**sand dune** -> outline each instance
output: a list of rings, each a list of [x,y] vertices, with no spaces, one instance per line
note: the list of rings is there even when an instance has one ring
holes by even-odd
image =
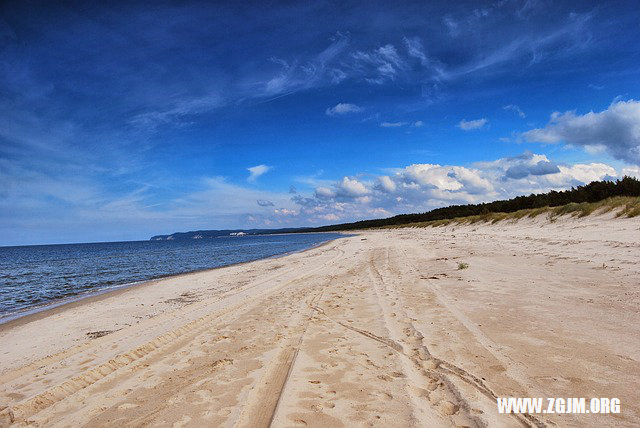
[[[640,422],[637,386],[640,378],[640,221],[607,215],[548,222],[541,218],[510,223],[368,231],[299,254],[163,279],[69,305],[0,326],[0,425],[69,426],[384,426],[637,426]],[[495,401],[498,396],[535,397],[616,397],[621,399],[620,415],[498,415]]]

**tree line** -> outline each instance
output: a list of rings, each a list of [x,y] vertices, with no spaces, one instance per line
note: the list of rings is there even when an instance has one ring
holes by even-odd
[[[597,202],[611,197],[622,196],[636,197],[640,196],[640,181],[633,177],[626,176],[614,181],[606,180],[593,182],[562,191],[551,191],[544,193],[521,196],[506,200],[500,200],[487,203],[460,205],[454,205],[435,209],[422,213],[397,215],[390,218],[360,221],[300,230],[305,232],[312,231],[316,232],[349,230],[397,225],[448,219],[493,213],[508,213],[526,209],[561,206],[572,203]]]

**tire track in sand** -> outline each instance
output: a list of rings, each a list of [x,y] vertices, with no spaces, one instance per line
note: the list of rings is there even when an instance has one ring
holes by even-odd
[[[407,327],[407,320],[402,308],[397,305],[397,299],[389,298],[391,294],[389,287],[379,273],[376,264],[383,256],[379,249],[373,249],[364,269],[369,277],[385,328],[388,333],[387,338],[377,335],[365,329],[354,326],[331,317],[321,308],[316,305],[313,309],[332,322],[393,349],[400,358],[398,360],[405,379],[405,390],[409,399],[412,418],[418,426],[442,426],[446,425],[459,426],[482,426],[482,422],[470,415],[462,399],[451,392],[452,385],[439,373],[433,370],[433,362],[426,349],[419,350],[415,343],[422,338],[418,332]]]
[[[82,352],[109,353],[108,347],[115,342],[124,342],[135,337],[143,335],[145,331],[156,330],[164,325],[168,325],[175,319],[175,312],[168,314],[162,314],[146,320],[135,326],[135,331],[125,329],[97,339],[87,341],[59,352],[34,361],[24,366],[0,375],[0,385],[8,383],[20,377],[45,367],[51,371],[53,364]],[[179,309],[181,318],[197,317],[198,312],[211,305],[245,293],[250,290],[278,279],[296,270],[294,266],[266,278],[253,282],[239,290],[233,289],[225,292],[218,296],[195,303]],[[66,361],[64,365],[70,365]]]
[[[389,261],[388,248],[376,248],[372,253],[368,263],[369,273],[389,332],[394,342],[402,344],[402,362],[409,377],[415,384],[408,392],[417,411],[426,417],[426,422],[430,425],[446,423],[456,426],[481,426],[482,422],[470,413],[469,406],[450,382],[436,371],[438,363],[431,355],[422,342],[423,336],[415,327],[405,311],[401,301],[397,295],[394,284],[389,284],[381,274],[378,265],[380,261],[388,267]]]
[[[462,368],[443,359],[437,358],[430,353],[427,347],[422,340],[423,335],[412,324],[412,328],[417,331],[420,338],[420,345],[430,357],[432,361],[433,370],[443,375],[450,375],[455,376],[473,387],[495,404],[497,396],[486,383],[477,376]],[[451,313],[463,326],[469,330],[472,334],[491,354],[495,356],[492,349],[498,348],[496,345],[487,348],[486,343],[489,339],[483,334],[467,319],[458,311],[453,308],[452,304],[440,293],[436,291],[430,279],[428,285],[429,289],[441,305]],[[547,425],[536,417],[530,414],[524,414],[520,415],[514,414],[509,415],[515,419],[522,425],[528,427],[544,427]],[[419,273],[416,267],[409,262],[409,258],[404,250],[402,255],[397,255],[394,259],[400,261],[405,264],[409,271],[413,273],[416,279],[420,277]],[[391,263],[389,253],[389,247],[386,251],[387,270],[392,274],[391,276],[400,278],[407,275],[398,269],[392,269],[393,264]],[[498,358],[499,361],[503,362],[503,358]]]
[[[485,426],[484,422],[470,413],[470,407],[447,376],[456,376],[476,389],[495,404],[496,395],[486,384],[476,376],[457,366],[432,355],[423,342],[423,335],[415,327],[402,308],[402,302],[396,294],[393,285],[387,283],[377,267],[376,259],[385,261],[389,270],[389,254],[387,249],[374,249],[369,261],[369,272],[390,337],[381,337],[368,331],[329,317],[323,309],[317,306],[312,308],[329,320],[341,326],[385,345],[399,354],[407,377],[416,385],[408,385],[408,392],[413,404],[414,414],[421,424],[431,426],[447,424],[454,426],[464,425],[469,426]],[[533,416],[527,415],[510,415],[520,424],[527,427],[545,427],[543,423]],[[394,277],[403,278],[395,272]]]
[[[297,326],[297,332],[289,338],[277,357],[273,359],[259,382],[258,386],[253,390],[247,400],[248,404],[244,409],[235,427],[268,427],[272,424],[291,374],[308,327],[312,319],[312,309],[316,307],[316,302],[322,299],[324,292],[331,282],[330,278],[327,283],[322,286],[321,290],[305,302],[304,306],[306,310],[299,312],[293,322]]]
[[[79,374],[34,396],[0,411],[0,426],[7,426],[17,422],[26,423],[29,417],[42,411],[124,368],[133,366],[143,358],[169,347],[175,347],[188,342],[208,328],[216,318],[235,311],[244,306],[252,304],[250,300],[235,304],[196,319],[126,352],[117,355],[108,361],[86,370]],[[268,291],[271,294],[326,268],[327,265],[339,259],[344,251],[338,248],[334,248],[339,253],[320,266],[307,271],[302,275],[273,287]],[[74,354],[85,350],[83,346],[78,346]],[[45,366],[35,367],[39,369],[47,369],[45,357]],[[60,359],[54,357],[51,361],[55,362]],[[236,294],[246,292],[245,288]],[[258,282],[261,284],[274,279]]]

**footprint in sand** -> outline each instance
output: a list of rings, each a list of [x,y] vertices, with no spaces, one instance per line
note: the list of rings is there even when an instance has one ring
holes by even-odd
[[[125,403],[120,405],[116,408],[119,410],[125,410],[135,408],[140,406],[137,404],[129,403]]]
[[[419,360],[424,361],[430,358],[429,357],[429,356],[424,348],[418,348],[416,352],[416,355]]]
[[[443,401],[440,405],[440,411],[443,415],[448,416],[455,415],[453,414],[457,413],[460,407],[456,404],[449,401]]]

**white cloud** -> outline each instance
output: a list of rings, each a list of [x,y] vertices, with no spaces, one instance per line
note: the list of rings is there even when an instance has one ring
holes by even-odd
[[[339,218],[336,214],[330,213],[329,214],[321,215],[320,218],[322,218],[324,220],[331,221],[335,221],[339,220]]]
[[[365,185],[361,182],[355,178],[343,177],[343,179],[339,182],[337,186],[338,190],[338,195],[350,197],[356,197],[365,195],[369,193],[369,191]]]
[[[250,220],[256,226],[273,227],[316,225],[390,216],[398,213],[422,212],[445,205],[475,203],[509,198],[519,195],[565,189],[597,180],[625,175],[640,176],[640,167],[629,166],[619,171],[605,163],[558,164],[543,154],[526,152],[517,156],[476,163],[468,166],[429,164],[414,164],[392,170],[392,173],[364,179],[360,176],[345,176],[331,184],[319,184],[312,195],[287,192],[267,192],[232,184],[218,177],[205,180],[205,189],[173,202],[170,211],[161,213],[164,218],[179,218],[177,224],[189,223],[191,228],[210,227],[211,213],[214,209],[216,224],[231,224]],[[131,195],[135,200],[126,203],[128,212],[134,212],[141,218],[153,218],[154,214],[137,201],[140,195]],[[225,204],[218,204],[223,199]]]
[[[395,191],[397,187],[396,183],[388,176],[380,176],[382,177],[378,177],[379,185],[379,187],[383,190],[387,192],[395,192]]]
[[[287,61],[277,58],[270,59],[278,68],[275,73],[270,74],[268,78],[257,83],[251,79],[243,84],[245,95],[251,97],[271,97],[305,90],[315,87],[339,83],[348,77],[344,70],[338,67],[337,61],[347,48],[349,44],[349,39],[345,34],[337,33],[328,47],[319,53],[303,61],[293,60]]]
[[[252,182],[272,169],[272,168],[273,167],[262,164],[260,165],[254,166],[246,169],[250,172],[250,174],[247,180],[251,182]]]
[[[528,152],[521,154],[521,155],[509,158],[503,158],[494,162],[481,162],[476,165],[489,169],[494,169],[503,171],[503,180],[512,179],[518,179],[530,176],[540,176],[561,172],[555,163],[549,161],[545,155],[538,155]]]
[[[522,118],[526,118],[526,114],[521,110],[519,106],[511,104],[510,105],[506,105],[502,108],[505,110],[512,111],[518,114],[518,116]]]
[[[622,174],[620,175],[634,177],[640,179],[640,167],[626,167],[622,169]]]
[[[443,23],[447,28],[449,34],[453,37],[457,36],[460,32],[458,23],[455,21],[449,16],[445,16],[443,19]]]
[[[185,121],[186,118],[208,112],[223,106],[225,102],[222,96],[214,93],[196,98],[192,98],[186,97],[175,101],[171,100],[170,104],[161,109],[152,109],[149,111],[135,115],[129,122],[133,126],[146,129],[152,131],[162,125],[175,125]]]
[[[407,125],[409,123],[405,122],[382,122],[380,125],[380,127],[391,128],[398,127],[402,127]]]
[[[361,112],[363,109],[355,104],[345,103],[339,103],[335,106],[326,109],[325,114],[329,116],[344,115],[344,114]]]
[[[489,121],[485,118],[481,118],[481,119],[466,121],[468,120],[461,120],[458,125],[459,128],[465,131],[477,129],[479,129],[485,126],[488,122]]]
[[[390,128],[397,128],[407,126],[416,127],[420,127],[424,126],[424,122],[420,120],[413,122],[401,121],[395,122],[391,122],[387,121],[380,123],[379,127]]]
[[[377,49],[377,52],[380,57],[387,61],[387,64],[392,65],[399,68],[403,68],[404,62],[399,56],[395,47],[390,44],[381,47]]]
[[[615,158],[633,164],[640,165],[640,101],[631,100],[614,102],[606,109],[600,112],[590,112],[580,116],[574,111],[568,111],[564,113],[556,112],[552,114],[549,123],[543,128],[533,129],[522,134],[523,139],[530,142],[551,143],[564,143],[585,148],[591,152],[606,149],[606,152]]]
[[[418,184],[422,187],[426,187],[437,188],[442,190],[453,191],[458,190],[464,186],[452,176],[448,173],[452,172],[447,168],[439,165],[429,164],[414,164],[404,168],[396,177],[402,183],[412,185]]]
[[[313,206],[314,213],[339,213],[340,219],[345,221],[411,212],[421,212],[445,205],[487,202],[492,200],[512,198],[519,195],[565,189],[593,181],[622,176],[612,166],[601,163],[591,163],[567,165],[555,163],[544,155],[526,152],[521,155],[484,162],[479,162],[469,166],[429,164],[414,164],[398,169],[392,175],[381,175],[370,181],[365,181],[351,177],[345,177],[331,185],[316,188],[316,198],[298,198],[294,202],[308,210]],[[626,168],[623,173],[640,174],[640,170]]]
[[[336,192],[331,189],[330,188],[321,186],[322,187],[317,187],[315,190],[315,196],[318,198],[331,198],[335,197],[336,193]]]
[[[399,73],[408,69],[405,59],[401,58],[394,45],[387,44],[369,52],[359,51],[354,52],[351,56],[353,63],[351,66],[355,74],[363,76],[365,81],[372,84],[382,84],[388,81],[394,81]]]
[[[299,212],[295,210],[283,208],[278,208],[280,209],[274,209],[274,214],[278,215],[279,216],[295,216],[299,214]]]
[[[419,38],[415,37],[410,39],[405,37],[403,40],[406,46],[407,50],[409,56],[419,59],[422,65],[427,65],[428,61],[426,56],[421,42]]]
[[[557,164],[542,154],[526,152],[521,155],[468,165],[411,164],[381,176],[346,176],[329,184],[318,184],[313,194],[263,191],[254,188],[230,183],[220,176],[202,180],[203,189],[170,202],[161,211],[149,206],[145,188],[140,189],[117,201],[102,206],[101,213],[108,219],[134,218],[145,224],[172,224],[172,231],[217,227],[238,227],[248,222],[258,227],[277,227],[315,225],[371,218],[379,218],[401,213],[422,212],[445,205],[483,202],[553,189],[560,190],[610,177],[620,177],[624,174],[639,176],[640,168],[631,166],[619,171],[605,163]]]
[[[532,64],[546,62],[555,58],[573,55],[588,48],[592,37],[590,31],[591,12],[569,14],[550,21],[535,31],[515,32],[504,38],[494,31],[499,16],[503,18],[510,14],[494,13],[492,7],[473,9],[464,14],[446,15],[442,18],[443,32],[460,39],[455,62],[443,52],[428,55],[420,38],[414,32],[403,38],[401,47],[382,41],[377,47],[352,50],[354,44],[348,34],[336,33],[328,47],[320,53],[292,56],[284,60],[272,60],[276,68],[263,74],[243,76],[242,85],[246,97],[271,97],[319,87],[334,85],[350,80],[362,81],[375,85],[401,81],[414,82],[419,80],[423,82],[423,91],[429,87],[446,88],[448,82],[466,78],[470,75],[494,76],[508,73],[515,65],[524,68]],[[480,33],[493,33],[493,39],[484,45],[469,49]],[[437,38],[428,42],[437,44]]]
[[[482,55],[476,55],[470,60],[457,67],[451,67],[443,71],[438,77],[448,80],[458,79],[470,74],[482,74],[503,73],[511,68],[502,66],[506,64],[520,64],[524,66],[547,61],[558,56],[573,55],[580,51],[589,48],[592,37],[587,27],[592,17],[592,12],[580,14],[570,14],[568,18],[547,29],[526,34],[521,33],[512,37],[500,40],[489,49],[485,49]],[[484,20],[486,9],[476,10],[465,20],[454,20],[449,16],[445,16],[443,22],[452,37],[463,36],[473,39],[481,27],[485,31],[491,31],[488,26],[492,20]]]
[[[588,183],[592,181],[600,180],[606,177],[613,177],[617,176],[616,170],[611,166],[601,163],[592,163],[588,164],[580,164],[569,166],[557,166],[561,174],[574,180],[581,183]]]

